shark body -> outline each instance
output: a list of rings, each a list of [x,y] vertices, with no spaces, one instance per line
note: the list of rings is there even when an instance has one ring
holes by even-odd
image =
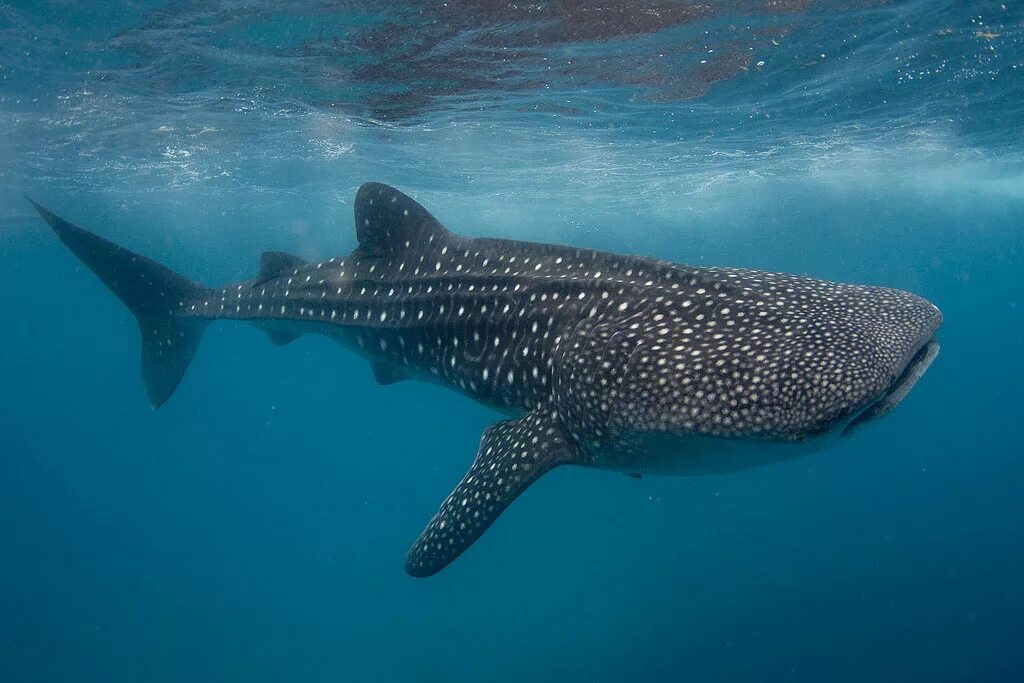
[[[304,333],[322,333],[367,357],[380,384],[412,379],[441,383],[511,416],[487,428],[472,466],[409,550],[405,569],[415,577],[435,574],[468,548],[518,495],[552,468],[566,463],[621,471],[687,474],[730,471],[796,456],[894,408],[924,372],[939,350],[934,336],[943,318],[936,307],[914,294],[880,287],[840,284],[798,276],[728,268],[697,268],[641,257],[551,245],[454,235],[411,198],[385,185],[370,182],[359,189],[354,207],[358,246],[349,256],[310,263],[284,253],[265,252],[257,278],[220,288],[205,288],[37,207],[59,238],[135,312],[142,336],[142,372],[151,403],[159,407],[176,389],[209,321],[227,319],[248,321],[265,329],[275,343],[284,344]]]

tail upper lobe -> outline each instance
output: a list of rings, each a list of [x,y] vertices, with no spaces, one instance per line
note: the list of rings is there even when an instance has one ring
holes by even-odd
[[[152,260],[123,248],[64,220],[32,201],[36,209],[63,243],[86,265],[129,307],[138,320],[142,341],[142,372],[148,396],[155,409],[168,399],[180,382],[197,348],[207,321],[183,316],[182,311],[185,302],[202,296],[205,289]]]

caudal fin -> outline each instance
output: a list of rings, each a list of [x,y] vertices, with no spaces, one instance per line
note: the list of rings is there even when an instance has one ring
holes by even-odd
[[[168,399],[180,382],[198,346],[207,321],[181,315],[184,302],[201,297],[203,288],[154,261],[123,248],[64,220],[29,199],[60,240],[114,292],[136,316],[140,329],[142,341],[142,372],[148,396],[153,407],[157,408]]]

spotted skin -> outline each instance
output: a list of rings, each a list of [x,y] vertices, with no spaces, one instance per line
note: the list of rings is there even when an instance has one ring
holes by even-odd
[[[265,253],[256,279],[217,289],[201,288],[146,260],[39,209],[58,235],[136,312],[144,331],[144,374],[154,405],[166,400],[184,373],[205,324],[217,319],[245,320],[264,328],[278,345],[310,332],[324,334],[366,356],[381,385],[414,378],[446,385],[515,418],[488,428],[473,466],[410,550],[405,568],[416,577],[438,572],[474,542],[514,498],[552,467],[569,463],[637,473],[727,471],[794,456],[802,444],[840,433],[860,416],[877,416],[899,402],[934,357],[941,314],[932,304],[910,293],[880,287],[840,284],[792,275],[726,268],[695,268],[647,258],[558,246],[453,235],[413,199],[386,185],[368,182],[356,194],[355,221],[359,246],[349,256],[308,263],[278,251]],[[105,260],[110,248],[132,259],[114,268]],[[131,271],[136,263],[146,266],[136,280]]]

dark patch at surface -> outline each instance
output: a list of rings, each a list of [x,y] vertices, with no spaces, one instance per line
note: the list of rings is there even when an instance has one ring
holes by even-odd
[[[161,92],[187,92],[202,74],[234,72],[235,64],[212,63],[207,43],[212,37],[248,54],[259,55],[263,81],[284,81],[270,66],[287,59],[293,70],[286,80],[296,85],[281,101],[322,109],[342,110],[380,120],[409,121],[428,110],[463,102],[495,106],[497,96],[610,86],[640,86],[639,96],[663,100],[695,97],[713,82],[740,72],[700,63],[723,64],[717,53],[744,54],[761,45],[758,33],[767,17],[775,17],[772,34],[781,36],[791,16],[804,10],[808,1],[744,0],[701,4],[664,0],[597,3],[574,0],[522,3],[499,0],[467,0],[441,3],[392,2],[384,14],[379,5],[360,1],[279,3],[271,9],[259,3],[227,9],[196,2],[163,8],[110,39],[110,47],[147,66],[170,59],[162,49],[165,33],[197,30],[188,45],[197,45],[195,54],[175,55],[181,66],[165,70],[152,86]],[[696,38],[691,49],[675,52],[662,43],[652,48],[644,39],[660,32],[688,30]],[[304,18],[276,28],[274,43],[252,39],[266,31],[264,24],[271,13]],[[620,49],[596,58],[588,48],[598,41],[617,41]],[[757,18],[753,31],[747,22],[727,20],[733,16]],[[104,76],[117,79],[119,73],[112,70]],[[668,44],[680,45],[674,34]]]

